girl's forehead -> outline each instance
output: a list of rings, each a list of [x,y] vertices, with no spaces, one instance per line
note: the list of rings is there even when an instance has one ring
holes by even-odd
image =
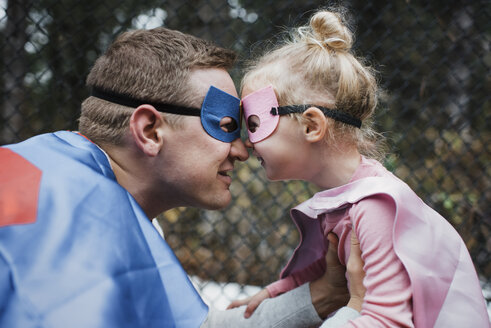
[[[241,91],[241,98],[244,98],[251,94],[252,94],[267,87],[272,87],[273,90],[274,88],[270,82],[253,80],[254,81],[249,81],[245,83],[244,84]]]
[[[271,90],[270,92],[274,94],[276,98],[276,95],[275,88],[272,84],[268,82],[269,83],[251,83],[243,86],[241,95],[241,99],[243,99],[252,95],[252,97],[263,92],[266,88]]]
[[[245,83],[241,91],[241,98],[247,97],[249,94],[253,93],[259,89],[254,87],[250,84]]]
[[[273,105],[276,107],[278,106],[277,101],[276,95],[274,89],[272,85],[266,85],[268,86],[258,89],[253,89],[247,90],[243,94],[242,98],[242,102],[245,111],[250,110],[254,107],[258,106],[260,107]]]

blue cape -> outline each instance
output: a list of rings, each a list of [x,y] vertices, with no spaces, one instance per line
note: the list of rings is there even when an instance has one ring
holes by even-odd
[[[21,143],[0,148],[0,202],[0,327],[199,327],[206,317],[208,309],[189,280],[176,257],[131,195],[118,184],[105,154],[94,144],[77,133],[62,131],[31,138]]]

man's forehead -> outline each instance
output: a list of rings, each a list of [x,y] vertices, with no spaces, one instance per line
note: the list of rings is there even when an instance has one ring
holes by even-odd
[[[191,71],[190,78],[190,83],[195,91],[199,93],[199,97],[202,97],[201,101],[203,101],[207,93],[211,86],[213,86],[235,97],[238,97],[237,91],[235,87],[234,83],[229,73],[225,69],[221,68],[195,68]]]

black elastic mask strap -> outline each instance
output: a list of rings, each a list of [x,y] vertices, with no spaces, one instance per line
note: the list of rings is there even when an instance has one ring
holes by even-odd
[[[324,114],[324,115],[329,117],[337,121],[354,126],[360,128],[362,124],[361,120],[352,116],[349,114],[341,110],[335,110],[329,109],[325,107],[314,105],[289,105],[287,106],[274,107],[270,110],[272,115],[284,115],[294,113],[301,113],[311,107],[315,107],[320,109]]]
[[[170,113],[174,114],[192,116],[200,116],[201,109],[162,103],[146,101],[146,100],[137,99],[125,94],[121,94],[109,91],[104,90],[96,87],[93,87],[91,91],[91,96],[105,100],[109,102],[115,103],[123,106],[135,108],[143,104],[147,104],[152,106],[160,112]]]

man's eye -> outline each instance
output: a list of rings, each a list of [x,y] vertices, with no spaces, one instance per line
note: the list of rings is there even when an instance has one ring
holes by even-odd
[[[238,127],[237,123],[233,118],[229,117],[223,117],[220,122],[220,128],[225,132],[229,133],[235,131]]]

